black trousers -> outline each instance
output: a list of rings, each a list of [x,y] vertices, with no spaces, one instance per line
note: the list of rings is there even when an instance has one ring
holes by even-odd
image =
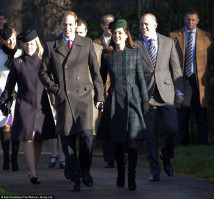
[[[77,155],[76,144],[77,135],[61,136],[61,140],[64,154],[65,154],[66,165],[71,176],[71,180],[74,181],[78,182],[80,181],[80,177],[90,173],[90,169],[92,162],[92,154],[93,136],[93,132],[90,128],[90,130],[86,130],[82,131],[78,134],[79,140],[79,155]]]
[[[207,135],[207,125],[206,112],[206,108],[202,108],[200,102],[199,94],[199,90],[197,86],[195,75],[192,75],[188,80],[190,84],[192,89],[192,93],[191,104],[193,108],[196,118],[197,126],[198,144],[204,144],[204,145],[208,144]],[[180,109],[178,109],[179,138],[179,144],[184,145],[188,145],[189,143],[188,127],[191,109],[191,107],[183,107]]]
[[[178,134],[177,114],[176,107],[172,105],[165,105],[161,106],[151,106],[149,113],[147,113],[144,117],[147,128],[149,132],[149,138],[146,142],[147,148],[147,159],[149,163],[150,167],[151,174],[154,175],[160,175],[160,170],[158,149],[159,141],[158,143],[159,137],[159,130],[161,130],[162,142],[161,150],[162,158],[165,159],[169,159],[174,157],[174,149],[176,142],[177,132]]]

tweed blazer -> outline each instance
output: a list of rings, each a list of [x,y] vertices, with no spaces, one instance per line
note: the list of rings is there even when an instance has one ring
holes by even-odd
[[[108,95],[105,108],[99,125],[98,134],[101,134],[101,137],[106,138],[111,138],[112,142],[117,143],[122,142],[126,142],[130,139],[146,139],[147,137],[146,132],[142,129],[145,129],[145,125],[141,107],[141,102],[148,100],[147,90],[146,87],[143,70],[142,59],[138,48],[130,49],[126,47],[123,51],[114,51],[109,55],[104,57],[105,61],[102,61],[101,69],[101,73],[104,84],[109,73],[111,80],[111,85],[108,91]]]
[[[201,106],[203,107],[207,107],[208,105],[208,96],[209,92],[208,81],[208,66],[210,66],[213,60],[214,51],[213,46],[212,39],[210,34],[198,28],[197,27],[196,34],[196,78],[198,81],[200,100]],[[185,62],[186,45],[185,44],[185,29],[183,28],[181,29],[170,33],[170,37],[175,41],[175,45],[178,53],[181,66],[183,72],[184,72]],[[192,92],[191,88],[188,82],[184,78],[184,93],[185,97],[184,106],[190,106],[190,104]]]
[[[178,55],[175,46],[174,41],[170,38],[157,33],[158,37],[158,45],[157,56],[156,67],[153,66],[145,44],[143,37],[140,38],[135,41],[136,45],[138,45],[141,50],[141,54],[143,59],[144,71],[145,78],[147,86],[149,98],[152,96],[155,84],[157,88],[161,97],[164,102],[170,105],[174,105],[175,101],[175,94],[179,93],[183,93],[183,78],[181,70]]]
[[[46,43],[39,72],[39,77],[44,86],[47,88],[49,92],[55,94],[55,103],[57,115],[56,134],[64,135],[77,134],[81,131],[89,129],[92,129],[92,102],[91,91],[94,86],[94,96],[93,98],[95,102],[100,101],[104,101],[104,94],[103,83],[101,78],[97,59],[91,38],[83,37],[76,34],[74,42],[70,51],[69,50],[61,34],[55,39]],[[93,84],[89,81],[89,70],[90,72]]]

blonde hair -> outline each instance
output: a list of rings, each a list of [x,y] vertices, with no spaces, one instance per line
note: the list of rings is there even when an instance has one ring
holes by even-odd
[[[40,41],[39,37],[37,37],[35,38],[37,46],[38,58],[41,59],[42,59],[42,55],[44,51],[44,50]]]
[[[152,18],[155,22],[157,25],[157,20],[155,16],[156,15],[154,15],[150,13],[147,13],[143,15],[142,16],[140,20],[141,21],[144,17],[148,16],[152,17]]]
[[[73,16],[75,20],[76,23],[77,21],[77,17],[76,13],[71,11],[67,11],[67,13],[66,11],[63,17],[63,18],[69,16]]]
[[[36,39],[32,39],[35,40],[37,48],[37,51],[36,49],[38,56],[39,57],[37,58],[42,59],[42,57],[44,50],[41,44],[39,37],[34,38]],[[24,43],[26,42],[22,42],[22,44]]]

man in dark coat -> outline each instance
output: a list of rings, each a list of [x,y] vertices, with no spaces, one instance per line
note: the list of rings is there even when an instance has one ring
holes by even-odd
[[[57,115],[56,134],[60,134],[64,153],[66,158],[66,163],[71,177],[72,185],[71,191],[80,191],[80,176],[83,180],[83,183],[87,186],[93,186],[93,179],[90,173],[92,143],[93,139],[92,122],[92,100],[91,93],[93,86],[95,93],[93,99],[97,108],[104,100],[103,92],[104,93],[102,80],[99,72],[99,68],[97,59],[91,39],[82,37],[76,34],[75,33],[77,17],[74,12],[66,12],[62,21],[62,32],[56,39],[47,42],[45,48],[39,74],[40,79],[49,92],[55,94],[55,102]],[[76,146],[76,136],[79,135],[79,156],[77,159]],[[90,82],[88,70],[89,68],[93,84]]]

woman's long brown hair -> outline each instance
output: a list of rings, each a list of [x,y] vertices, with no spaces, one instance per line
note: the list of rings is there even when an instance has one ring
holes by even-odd
[[[128,27],[129,26],[123,28],[125,33],[126,33],[128,37],[125,42],[126,46],[127,47],[131,49],[137,48],[137,47],[134,43],[132,37],[130,33],[130,31]],[[111,37],[111,39],[110,43],[109,48],[103,51],[104,53],[108,55],[109,54],[111,53],[116,49],[115,44],[113,40],[113,37]],[[112,33],[113,35],[113,32]]]

